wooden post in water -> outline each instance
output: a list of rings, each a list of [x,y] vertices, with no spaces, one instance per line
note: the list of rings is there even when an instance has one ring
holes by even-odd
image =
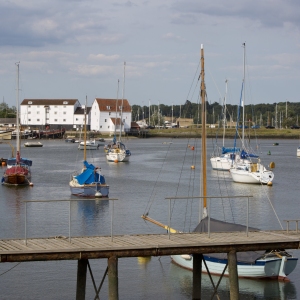
[[[192,299],[195,300],[200,300],[201,298],[201,288],[202,270],[202,265],[203,255],[201,254],[194,254],[193,257],[193,290]]]
[[[109,300],[117,300],[119,299],[118,294],[118,259],[116,256],[112,256],[108,258],[108,280],[109,296]]]
[[[79,261],[78,259],[77,276],[77,281],[76,296],[76,300],[85,300],[86,282],[87,264],[88,260],[86,259],[80,259]]]
[[[238,277],[237,264],[237,260],[236,251],[232,250],[227,254],[228,256],[228,263],[229,273],[230,293],[230,300],[238,300],[239,298],[239,286]]]

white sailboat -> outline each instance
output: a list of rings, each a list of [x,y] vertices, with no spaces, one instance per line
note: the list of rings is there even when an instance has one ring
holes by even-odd
[[[122,137],[123,111],[124,94],[125,88],[125,70],[126,62],[124,62],[124,66],[123,87],[122,99],[121,110],[121,115],[120,120],[117,116],[118,99],[118,95],[117,94],[116,104],[116,108],[115,129],[115,134],[112,143],[106,146],[105,145],[105,149],[107,161],[112,162],[128,162],[131,155],[131,151],[130,150],[126,148],[125,144],[122,142],[121,137]],[[119,139],[118,141],[116,138],[116,128],[118,124],[120,126]]]
[[[222,148],[217,150],[222,152],[221,153],[221,154],[217,153],[217,154],[213,153],[212,157],[210,159],[211,165],[213,170],[228,171],[233,165],[236,159],[238,159],[238,152],[241,150],[238,148],[231,148],[225,147],[225,140],[226,118],[226,110],[227,90],[227,86],[228,80],[225,81],[226,85],[226,89],[223,106],[223,139]]]
[[[245,126],[244,108],[245,106],[245,54],[246,46],[244,42],[243,46],[244,50],[244,64],[243,87],[243,100],[242,104],[243,110],[242,136],[242,151],[240,155],[240,159],[236,160],[235,165],[230,169],[230,173],[232,178],[234,182],[242,183],[259,184],[266,184],[271,185],[274,178],[274,173],[270,170],[266,169],[266,168],[261,162],[261,160],[258,155],[252,154],[248,151],[246,151],[245,146],[244,132]],[[238,131],[238,125],[236,129]]]
[[[268,278],[285,279],[296,267],[298,259],[294,257],[284,250],[275,250],[259,251],[237,252],[237,263],[238,277],[254,278]],[[208,225],[207,196],[207,187],[206,172],[207,168],[206,155],[206,119],[205,100],[206,94],[204,78],[204,52],[202,44],[201,47],[201,88],[202,110],[202,147],[201,151],[202,171],[201,181],[203,205],[202,219],[193,232],[208,232]],[[203,255],[202,268],[202,272],[208,272],[211,274],[222,275],[227,262],[227,253],[212,253]],[[210,218],[210,232],[241,231],[245,230],[245,226],[218,220]],[[193,270],[193,256],[188,254],[182,255],[175,255],[171,256],[174,263],[184,268]],[[148,213],[141,217],[171,232],[180,232],[148,217]],[[228,275],[226,269],[224,275]]]

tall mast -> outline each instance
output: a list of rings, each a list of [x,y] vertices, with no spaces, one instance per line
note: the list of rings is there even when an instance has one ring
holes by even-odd
[[[86,98],[84,112],[84,161],[86,161],[86,148],[87,132],[86,120],[87,106],[87,95]]]
[[[16,138],[17,138],[16,142],[17,150],[17,159],[20,158],[19,151],[20,153],[20,139],[19,134],[20,136],[19,119],[19,66],[20,62],[16,62],[17,70],[17,81],[16,98],[16,120],[17,130],[17,134]],[[17,162],[18,164],[18,161]]]
[[[119,140],[121,141],[122,133],[122,122],[123,122],[122,120],[123,116],[122,118],[123,108],[123,104],[125,92],[125,72],[126,62],[124,62],[124,67],[123,82],[123,88],[122,97],[121,112],[121,117],[120,132],[120,136]]]
[[[206,161],[206,104],[205,102],[206,94],[204,76],[205,76],[204,67],[204,53],[203,44],[201,44],[201,90],[200,94],[201,98],[202,116],[202,188],[203,206],[203,217],[207,217],[207,199],[205,198],[207,195],[207,189],[206,170],[207,166]]]
[[[119,78],[118,80],[117,91],[116,106],[115,122],[114,139],[116,137],[116,133],[117,121],[117,113],[118,101],[119,87]]]
[[[242,145],[244,149],[244,142],[245,130],[244,132],[245,126],[245,117],[244,113],[245,107],[245,51],[246,47],[244,42],[243,44],[244,52],[243,58],[244,56],[243,61],[243,99],[242,103],[243,109],[243,115],[242,132]]]
[[[223,111],[224,109],[223,114],[223,148],[224,146],[225,139],[225,135],[226,119],[226,102],[227,98],[226,100],[227,96],[227,86],[228,80],[226,79],[225,81],[226,87],[224,100]]]

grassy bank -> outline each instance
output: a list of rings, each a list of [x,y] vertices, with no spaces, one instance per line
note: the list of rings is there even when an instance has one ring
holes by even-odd
[[[270,139],[299,139],[300,135],[300,129],[271,129],[261,128],[256,130],[252,129],[245,129],[245,137],[259,138]],[[173,128],[171,129],[153,129],[148,132],[149,137],[168,137],[173,138],[190,137],[201,136],[201,128]],[[223,134],[223,129],[209,128],[207,130],[207,137],[212,138],[218,136],[218,138],[222,138]],[[235,129],[226,129],[226,138],[235,138]],[[242,129],[239,130],[239,135],[242,136]]]

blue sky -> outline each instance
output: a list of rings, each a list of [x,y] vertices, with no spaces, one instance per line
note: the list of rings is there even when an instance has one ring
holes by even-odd
[[[199,72],[200,46],[204,44],[207,94],[210,102],[219,102],[225,92],[225,80],[228,80],[227,103],[238,104],[243,76],[243,51],[242,44],[246,42],[246,104],[285,102],[300,102],[298,87],[300,83],[300,2],[296,0],[256,0],[248,1],[216,0],[212,1],[196,0],[133,1],[81,0],[5,0],[0,2],[0,97],[11,106],[16,104],[16,69],[15,62],[20,61],[20,101],[25,98],[53,99],[58,98],[76,98],[83,104],[87,94],[89,106],[95,97],[104,98],[116,98],[118,82],[120,79],[119,98],[122,98],[123,72],[123,64],[126,60],[125,79],[125,96],[131,104],[145,105],[162,103],[168,105],[184,104],[187,99],[197,103],[198,89],[192,82]]]

